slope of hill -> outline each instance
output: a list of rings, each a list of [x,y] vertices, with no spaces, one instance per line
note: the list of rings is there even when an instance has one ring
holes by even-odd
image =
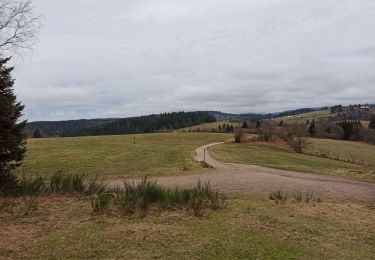
[[[35,129],[40,130],[44,136],[72,136],[105,135],[130,134],[141,133],[150,133],[165,130],[172,130],[216,121],[215,117],[206,112],[198,111],[196,112],[177,112],[129,118],[117,119],[104,119],[82,120],[63,121],[51,122],[35,122],[27,124],[26,131],[30,136]]]

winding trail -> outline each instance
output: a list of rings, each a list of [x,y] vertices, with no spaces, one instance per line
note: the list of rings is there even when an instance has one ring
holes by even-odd
[[[215,168],[211,173],[199,174],[194,174],[182,176],[175,176],[157,177],[153,178],[161,185],[171,187],[175,186],[186,187],[195,185],[199,179],[203,182],[209,181],[215,189],[221,192],[233,194],[246,194],[266,196],[270,192],[276,190],[287,192],[299,191],[312,193],[323,198],[327,198],[354,201],[375,201],[375,183],[357,181],[340,177],[288,171],[275,169],[252,165],[220,162],[211,157],[208,151],[210,147],[223,143],[215,143],[196,148],[196,161],[203,161],[204,157],[204,152],[206,149],[205,158],[206,162]],[[123,181],[116,180],[108,182],[112,185],[121,185]]]

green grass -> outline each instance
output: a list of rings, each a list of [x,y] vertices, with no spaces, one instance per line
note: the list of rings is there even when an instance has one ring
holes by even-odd
[[[184,128],[177,130],[179,132],[188,132],[189,130],[192,131],[197,131],[197,129],[198,129],[203,132],[206,132],[211,130],[212,129],[218,129],[219,125],[221,126],[224,124],[233,125],[234,127],[240,124],[237,122],[228,122],[220,121],[218,122],[206,123],[195,126]]]
[[[39,209],[27,217],[21,216],[15,217],[0,211],[0,236],[7,239],[0,239],[0,257],[18,259],[24,258],[53,259],[86,259],[90,258],[139,259],[164,258],[169,259],[330,259],[372,259],[374,255],[375,223],[374,205],[336,202],[308,203],[298,203],[286,202],[278,205],[265,198],[230,198],[226,209],[214,212],[202,218],[193,217],[180,209],[162,213],[153,209],[146,218],[127,218],[116,216],[92,215],[89,201],[73,198],[55,197],[46,199],[40,198]]]
[[[349,163],[296,153],[273,145],[264,143],[246,144],[237,144],[231,143],[229,144],[218,145],[210,148],[211,153],[216,159],[228,162],[232,162],[259,165],[268,167],[301,172],[316,173],[340,176],[344,176],[360,180],[375,181],[375,165],[362,165]],[[366,153],[366,150],[361,150],[362,145],[368,149],[374,154],[375,146],[368,146],[364,144],[360,144],[356,147],[354,142],[353,145],[363,153]],[[346,150],[345,142],[341,147],[344,152]],[[323,141],[317,141],[315,145],[329,140],[325,140]],[[371,162],[371,153],[368,158]]]
[[[302,114],[290,116],[279,117],[274,119],[277,122],[283,120],[284,123],[304,123],[308,120],[311,122],[314,118],[316,119],[329,117],[330,116],[332,115],[330,111],[331,110],[322,110],[320,111],[316,111]]]
[[[178,133],[166,133],[164,134],[153,134],[87,137],[61,138],[29,139],[27,145],[28,149],[26,158],[22,167],[19,171],[29,175],[38,175],[49,177],[58,171],[68,173],[85,174],[91,176],[99,174],[106,178],[167,175],[186,174],[190,171],[201,169],[200,164],[194,161],[194,149],[202,145],[214,142],[231,139],[232,134]],[[134,144],[134,136],[136,139],[136,144]]]
[[[325,139],[309,138],[309,141],[312,145],[304,151],[309,154],[324,154],[331,158],[347,161],[347,160],[356,162],[362,164],[373,166],[375,169],[375,146],[361,142],[348,141],[338,140]]]

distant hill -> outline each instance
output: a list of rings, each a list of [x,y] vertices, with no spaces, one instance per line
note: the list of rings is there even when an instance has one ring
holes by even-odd
[[[322,110],[326,110],[329,108],[325,107],[321,107],[319,108],[304,108],[298,109],[279,112],[263,114],[259,113],[250,113],[236,114],[224,113],[217,111],[208,111],[208,113],[216,117],[218,121],[234,121],[236,122],[246,120],[255,120],[270,119],[278,117],[291,116],[301,114],[318,111]]]
[[[207,112],[198,111],[196,112],[177,112],[129,118],[94,119],[84,120],[52,121],[29,122],[26,127],[26,132],[30,137],[35,129],[39,129],[43,136],[63,136],[61,137],[74,136],[103,135],[132,134],[137,133],[150,133],[160,131],[165,131],[188,127],[205,123],[215,122],[216,118]]]
[[[72,136],[103,135],[122,134],[145,133],[174,130],[218,121],[233,122],[237,122],[269,119],[293,121],[305,121],[317,117],[324,117],[333,121],[352,120],[368,120],[375,111],[375,105],[367,104],[363,105],[352,105],[346,106],[338,105],[329,107],[305,108],[265,114],[259,113],[252,113],[234,114],[215,111],[177,112],[128,118],[83,119],[79,120],[55,121],[46,121],[32,122],[28,123],[25,131],[31,137],[33,132],[37,128],[41,131],[43,136]]]

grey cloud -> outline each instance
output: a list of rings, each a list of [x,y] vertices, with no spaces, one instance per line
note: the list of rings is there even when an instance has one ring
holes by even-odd
[[[114,116],[121,117],[180,110],[220,110],[228,112],[270,112],[301,107],[327,105],[341,103],[375,102],[374,72],[375,62],[374,49],[375,3],[371,0],[319,0],[313,1],[281,0],[199,0],[186,1],[180,0],[131,0],[127,1],[69,0],[62,1],[34,0],[34,4],[43,16],[44,30],[40,40],[30,61],[17,64],[17,79],[16,92],[26,106],[26,117],[31,120],[49,120]]]

